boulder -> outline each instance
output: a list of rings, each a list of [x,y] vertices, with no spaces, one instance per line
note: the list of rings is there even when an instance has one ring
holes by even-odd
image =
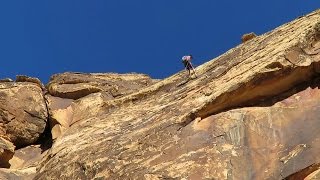
[[[244,43],[258,36],[253,32],[245,34],[241,37],[242,43]]]
[[[39,139],[40,135],[44,132],[46,125],[47,117],[48,119],[46,104],[42,92],[41,88],[37,85],[33,83],[25,82],[19,82],[15,83],[11,82],[4,82],[0,84],[0,135],[4,137],[10,141],[19,148],[25,146],[35,143]]]

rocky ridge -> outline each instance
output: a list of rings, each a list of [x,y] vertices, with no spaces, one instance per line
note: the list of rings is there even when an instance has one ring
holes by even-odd
[[[134,179],[291,179],[315,178],[319,176],[320,160],[317,154],[320,149],[319,123],[320,97],[319,85],[320,59],[320,11],[317,10],[260,36],[250,39],[220,56],[196,68],[199,77],[188,79],[183,71],[161,81],[153,80],[142,74],[100,74],[64,73],[53,76],[45,89],[35,78],[20,77],[20,82],[0,81],[0,118],[0,152],[1,162],[12,169],[0,169],[0,178],[5,179]],[[53,142],[49,150],[36,146],[21,148],[35,143],[49,123]],[[33,152],[37,158],[24,157],[22,152]],[[30,125],[21,127],[27,121]],[[13,155],[14,146],[18,147]]]

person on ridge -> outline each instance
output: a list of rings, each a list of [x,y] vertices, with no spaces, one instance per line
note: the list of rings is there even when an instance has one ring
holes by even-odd
[[[193,66],[192,67],[191,61],[193,57],[191,56],[193,55],[186,55],[182,57],[182,61],[185,67],[189,74],[189,78],[191,75],[191,71],[192,69],[195,76],[196,77],[197,77],[196,73]]]

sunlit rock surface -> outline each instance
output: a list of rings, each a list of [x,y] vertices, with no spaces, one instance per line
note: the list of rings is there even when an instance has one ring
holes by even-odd
[[[53,75],[48,85],[49,92],[46,96],[50,117],[50,123],[52,138],[55,139],[65,132],[69,127],[72,124],[95,113],[95,109],[102,105],[104,101],[111,100],[126,95],[130,94],[155,83],[158,80],[154,80],[147,76],[142,74],[135,74],[95,73],[88,74],[80,73],[63,73],[61,74]],[[80,99],[79,98],[87,96],[89,97]],[[72,100],[74,99],[78,99],[80,100]]]
[[[320,13],[317,11],[278,28],[273,31],[257,37],[196,68],[199,78],[189,80],[185,72],[181,72],[132,94],[111,100],[101,99],[100,94],[78,99],[84,102],[89,113],[81,110],[82,114],[61,137],[57,138],[51,149],[38,167],[36,178],[41,179],[51,178],[70,179],[164,179],[168,178],[187,179],[279,179],[284,178],[314,163],[320,162],[315,153],[320,151],[318,140],[319,136],[318,78],[320,54],[319,31]]]
[[[20,147],[33,144],[38,140],[40,136],[44,131],[46,126],[47,118],[48,118],[46,105],[41,88],[35,83],[25,82],[2,82],[0,85],[0,136],[1,136],[12,142],[15,146]]]
[[[44,91],[48,109],[53,143],[51,149],[18,149],[11,161],[12,169],[0,169],[0,179],[31,179],[144,179],[149,180],[168,179],[312,179],[319,177],[320,127],[320,73],[320,11],[318,10],[284,25],[272,31],[249,40],[218,57],[196,68],[198,78],[189,78],[186,72],[182,71],[161,81],[153,80],[142,74],[94,74],[66,73],[54,75]],[[35,154],[36,159],[20,156],[19,150]]]
[[[108,95],[112,97],[116,97],[126,95],[134,92],[149,85],[157,81],[151,79],[149,76],[142,74],[127,74],[105,73],[92,73],[88,74],[82,73],[63,73],[61,74],[57,74],[52,76],[50,81],[48,85],[48,90],[51,95],[58,97],[73,99],[77,99],[83,97],[92,93],[104,91],[108,93]]]
[[[29,180],[33,179],[36,174],[36,167],[46,153],[48,151],[44,151],[43,147],[40,147],[40,145],[30,145],[32,146],[27,146],[27,147],[16,150],[14,155],[10,161],[9,160],[10,165],[10,169],[8,169],[0,168],[0,179],[19,180]]]

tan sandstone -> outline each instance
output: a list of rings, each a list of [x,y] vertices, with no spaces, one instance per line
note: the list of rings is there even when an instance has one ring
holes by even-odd
[[[148,76],[143,74],[127,74],[105,73],[87,73],[89,74],[81,73],[63,73],[61,74],[57,74],[52,76],[50,81],[48,85],[47,84],[49,93],[53,96],[64,98],[74,99],[78,99],[87,95],[94,93],[103,91],[108,93],[108,95],[114,98],[132,93],[140,89],[148,86],[156,82]]]
[[[0,179],[144,179],[148,180],[165,179],[186,179],[190,180],[207,179],[315,179],[319,178],[320,159],[318,155],[320,150],[320,89],[320,9],[243,43],[220,56],[196,68],[198,78],[189,78],[184,70],[161,81],[150,79],[147,75],[135,74],[64,73],[53,76],[47,86],[48,90],[45,96],[49,114],[51,131],[54,141],[52,147],[46,151],[39,146],[30,146],[16,150],[13,158],[9,161],[11,169],[0,169]],[[1,120],[0,133],[5,141],[12,140],[12,135],[8,135],[8,127],[3,125],[9,120],[14,121],[16,114],[26,115],[21,111],[25,106],[14,102],[19,100],[27,102],[35,111],[27,110],[32,117],[46,117],[41,98],[25,98],[36,96],[30,92],[43,93],[35,83],[23,83],[0,83],[0,99],[4,108],[0,109]],[[32,127],[43,127],[42,122]],[[17,123],[16,127],[23,128]]]
[[[320,11],[318,10],[240,45],[220,56],[196,68],[199,78],[187,80],[185,72],[180,72],[168,78],[129,94],[113,99],[104,99],[93,91],[87,96],[77,97],[79,106],[74,106],[73,111],[78,117],[73,117],[69,128],[55,142],[47,155],[37,167],[36,179],[169,179],[282,179],[288,177],[300,177],[300,171],[320,161],[316,154],[320,151],[319,137],[319,94],[320,28]],[[49,85],[49,93],[54,96],[65,97],[60,89]]]
[[[6,168],[10,167],[9,160],[13,157],[14,153],[15,146],[9,141],[1,137],[0,138],[0,167],[6,167]]]
[[[0,136],[1,136],[12,142],[15,146],[20,147],[32,144],[36,142],[45,129],[48,115],[45,101],[42,92],[41,88],[37,85],[33,83],[25,82],[2,82],[0,85]]]

